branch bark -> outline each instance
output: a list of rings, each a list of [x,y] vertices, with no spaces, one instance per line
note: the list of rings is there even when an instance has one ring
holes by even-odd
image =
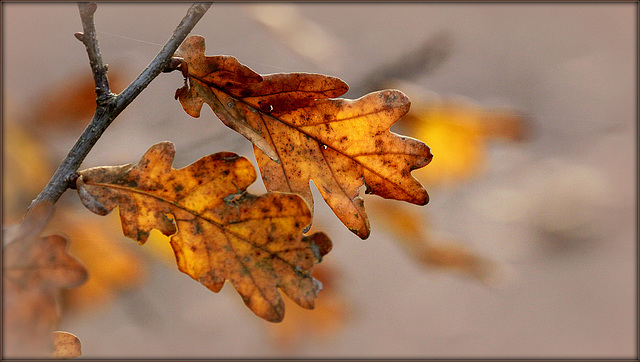
[[[160,51],[139,76],[118,95],[111,93],[107,76],[107,68],[103,63],[98,44],[93,17],[97,7],[96,3],[78,3],[84,33],[76,33],[75,36],[84,43],[88,54],[96,88],[96,100],[97,106],[93,118],[60,165],[48,183],[32,203],[29,209],[39,202],[46,201],[55,203],[68,188],[75,187],[75,174],[82,162],[104,132],[113,121],[170,63],[172,55],[197,23],[205,14],[212,3],[196,3],[191,6],[169,39]]]

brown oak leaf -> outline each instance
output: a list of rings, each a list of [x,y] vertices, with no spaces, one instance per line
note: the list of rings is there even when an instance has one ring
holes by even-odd
[[[111,167],[98,167],[81,171],[76,183],[82,203],[93,212],[104,215],[119,207],[124,235],[144,244],[153,228],[168,236],[176,257],[179,269],[215,292],[219,292],[226,279],[233,285],[249,308],[257,315],[269,321],[281,321],[284,315],[284,303],[277,287],[303,307],[312,309],[320,285],[311,275],[313,265],[330,249],[330,240],[323,234],[319,233],[303,237],[302,230],[311,222],[311,214],[304,200],[296,194],[272,192],[259,196],[247,193],[245,189],[255,181],[256,173],[250,161],[233,153],[223,152],[207,156],[181,169],[172,168],[175,151],[172,142],[162,142],[151,147],[137,164]]]
[[[252,141],[264,184],[268,190],[290,192],[301,195],[313,209],[313,200],[309,183],[312,180],[329,206],[345,225],[363,239],[369,236],[370,230],[359,188],[366,184],[366,192],[389,198],[421,205],[428,203],[428,193],[412,175],[410,171],[427,165],[432,157],[429,147],[416,139],[397,135],[389,131],[389,127],[409,111],[410,101],[401,91],[387,90],[371,93],[355,100],[335,98],[347,92],[348,85],[338,78],[318,74],[298,73],[259,75],[230,56],[205,56],[205,40],[200,36],[188,37],[175,54],[183,60],[181,69],[186,78],[185,85],[175,93],[188,115],[199,117],[202,105],[206,102],[223,122]]]
[[[39,236],[49,219],[53,208],[51,204],[43,202],[33,206],[20,225],[14,229],[6,230],[3,251],[3,358],[50,358],[54,352],[52,333],[57,329],[60,319],[60,297],[63,288],[77,287],[87,280],[87,272],[83,266],[66,252],[67,240],[60,235]]]

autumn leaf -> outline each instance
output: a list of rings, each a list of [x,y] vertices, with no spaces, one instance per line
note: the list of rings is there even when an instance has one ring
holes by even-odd
[[[330,240],[322,232],[303,237],[302,230],[311,222],[311,214],[304,200],[297,195],[273,192],[258,196],[247,193],[246,188],[256,180],[255,170],[248,160],[233,153],[223,152],[205,157],[182,169],[172,169],[175,149],[169,141],[153,145],[137,164],[112,167],[99,167],[81,171],[76,183],[81,200],[86,207],[97,214],[105,215],[118,206],[124,235],[144,245],[152,229],[156,229],[165,235],[172,235],[170,241],[176,257],[179,269],[215,292],[219,292],[225,281],[229,281],[242,297],[246,305],[257,315],[269,321],[281,321],[284,315],[284,303],[277,287],[304,308],[312,308],[320,286],[311,275],[313,265],[330,249]]]
[[[66,332],[59,331],[55,331],[53,334],[53,340],[54,350],[53,357],[59,359],[70,359],[80,357],[82,354],[81,347],[81,343],[79,339],[74,335],[70,333]]]
[[[301,195],[313,209],[313,200],[308,181],[312,180],[329,206],[345,225],[363,239],[369,236],[370,230],[359,188],[366,184],[366,192],[389,198],[421,205],[428,203],[428,193],[412,175],[410,171],[427,165],[432,157],[428,146],[417,140],[392,134],[388,128],[409,110],[410,101],[402,92],[395,90],[374,92],[356,100],[333,98],[345,94],[349,87],[340,79],[324,75],[301,73],[259,75],[230,56],[204,56],[205,42],[201,36],[190,36],[181,46],[175,55],[184,59],[182,67],[186,85],[175,93],[185,111],[193,117],[199,117],[202,104],[207,103],[223,122],[252,141],[264,184],[268,190],[290,192]]]
[[[66,253],[67,240],[59,235],[40,236],[41,231],[49,220],[52,210],[51,203],[40,203],[34,206],[17,228],[5,231],[6,238],[3,250],[3,332],[4,337],[3,350],[3,357],[18,358],[49,358],[54,351],[52,333],[56,330],[60,320],[60,309],[59,300],[62,289],[77,287],[87,280],[87,273],[84,267]]]
[[[4,117],[3,132],[3,151],[2,200],[4,223],[19,223],[25,210],[46,184],[49,178],[55,169],[49,161],[50,154],[44,144],[38,140],[35,134],[35,128],[26,127],[18,122],[17,116],[8,115]]]

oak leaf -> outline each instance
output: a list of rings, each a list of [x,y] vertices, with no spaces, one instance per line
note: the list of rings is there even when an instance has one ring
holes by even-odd
[[[80,172],[76,184],[82,203],[93,212],[104,216],[118,206],[124,235],[144,244],[153,228],[168,236],[176,257],[179,270],[187,274],[214,292],[219,292],[226,279],[233,285],[249,308],[257,315],[269,321],[281,321],[284,315],[284,303],[277,287],[303,307],[312,309],[320,285],[311,275],[312,267],[330,247],[330,241],[322,232],[303,237],[302,230],[311,222],[311,214],[304,200],[295,194],[273,192],[258,196],[247,193],[245,189],[256,180],[256,172],[248,160],[233,153],[223,152],[204,157],[189,166],[179,169],[172,168],[175,151],[172,143],[165,142],[153,145],[136,165],[91,168]]]
[[[52,204],[43,202],[33,206],[20,225],[13,229],[5,230],[5,245],[3,249],[3,343],[3,357],[12,358],[50,358],[54,352],[53,333],[57,328],[60,320],[60,298],[62,289],[77,287],[87,280],[87,270],[66,252],[67,240],[58,235],[39,236],[49,219],[53,209]]]
[[[183,59],[182,69],[186,84],[175,93],[188,115],[199,117],[202,105],[206,102],[223,122],[252,141],[264,184],[268,190],[290,192],[301,195],[313,209],[313,200],[309,183],[312,180],[329,206],[345,225],[363,239],[369,236],[370,230],[359,188],[366,184],[366,192],[389,198],[421,205],[428,203],[428,194],[419,182],[410,175],[412,170],[427,165],[432,157],[429,147],[417,140],[391,133],[388,128],[409,110],[410,101],[401,91],[387,90],[371,93],[356,100],[334,98],[347,93],[348,85],[338,78],[317,74],[299,73],[259,75],[230,56],[204,56],[205,42],[202,36],[190,36],[178,50],[175,55]]]

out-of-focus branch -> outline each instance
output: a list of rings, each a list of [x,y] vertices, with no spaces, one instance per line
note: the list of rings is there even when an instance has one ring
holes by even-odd
[[[191,6],[171,37],[156,56],[141,74],[119,95],[112,94],[109,88],[106,66],[103,64],[96,37],[93,15],[98,7],[95,3],[78,3],[84,33],[76,33],[75,36],[85,44],[90,61],[96,87],[97,105],[93,118],[45,187],[33,202],[30,207],[42,201],[48,201],[55,203],[68,188],[75,187],[75,176],[76,172],[87,155],[104,132],[113,121],[170,63],[172,55],[197,23],[205,14],[212,3],[196,3]]]
[[[420,74],[430,72],[441,65],[447,59],[451,52],[453,41],[452,35],[447,32],[443,31],[437,33],[430,37],[416,48],[407,53],[402,55],[388,63],[382,64],[366,74],[360,84],[353,88],[362,88],[364,92],[369,92],[386,88],[389,81],[396,79],[409,79],[414,78]]]

